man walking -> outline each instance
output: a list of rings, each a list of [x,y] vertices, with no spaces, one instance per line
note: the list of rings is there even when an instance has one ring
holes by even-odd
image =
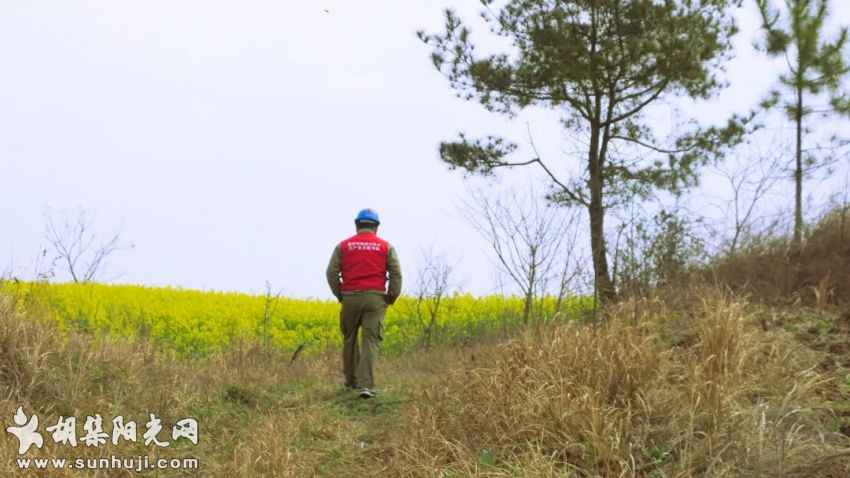
[[[364,209],[359,212],[355,219],[356,234],[340,242],[334,250],[326,271],[327,281],[334,295],[342,304],[340,320],[344,343],[343,352],[343,370],[346,388],[358,390],[361,398],[374,398],[374,367],[379,345],[383,338],[383,321],[387,307],[395,302],[400,294],[402,279],[399,261],[395,249],[386,241],[377,236],[377,230],[380,223],[378,215],[374,210]],[[357,345],[358,330],[361,336],[359,351]]]

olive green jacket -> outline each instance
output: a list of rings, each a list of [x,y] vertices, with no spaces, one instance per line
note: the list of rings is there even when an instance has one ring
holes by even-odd
[[[389,244],[387,259],[387,270],[389,278],[389,283],[385,295],[387,304],[393,304],[401,293],[402,279],[400,264],[395,248]],[[341,257],[339,244],[334,250],[326,270],[326,276],[328,284],[334,296],[341,301],[343,294],[356,293],[371,293],[384,294],[377,291],[351,292],[342,293],[341,288]],[[363,230],[357,230],[359,234]]]

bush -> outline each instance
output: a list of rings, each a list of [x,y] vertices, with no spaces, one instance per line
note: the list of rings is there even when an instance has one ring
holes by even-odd
[[[706,256],[704,241],[694,231],[695,224],[690,220],[677,214],[663,210],[647,221],[637,221],[624,225],[615,245],[613,274],[616,287],[621,296],[639,296],[649,294],[652,290],[665,287],[672,284],[680,285],[688,276],[693,266],[702,263]]]

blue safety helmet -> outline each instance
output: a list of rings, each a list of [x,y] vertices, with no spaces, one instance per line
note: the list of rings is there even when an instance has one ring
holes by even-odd
[[[379,217],[376,211],[367,208],[360,211],[357,215],[355,219],[355,223],[362,223],[360,222],[373,223],[379,226],[380,222]]]

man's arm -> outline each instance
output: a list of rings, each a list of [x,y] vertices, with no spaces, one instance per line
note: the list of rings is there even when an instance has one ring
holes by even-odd
[[[387,262],[387,269],[389,276],[389,281],[387,293],[387,304],[393,304],[397,299],[401,293],[402,281],[402,275],[397,253],[394,247],[390,246],[388,251]]]
[[[342,300],[340,280],[341,263],[340,250],[339,244],[337,245],[334,250],[326,270],[326,276],[327,282],[334,296],[340,301]]]

